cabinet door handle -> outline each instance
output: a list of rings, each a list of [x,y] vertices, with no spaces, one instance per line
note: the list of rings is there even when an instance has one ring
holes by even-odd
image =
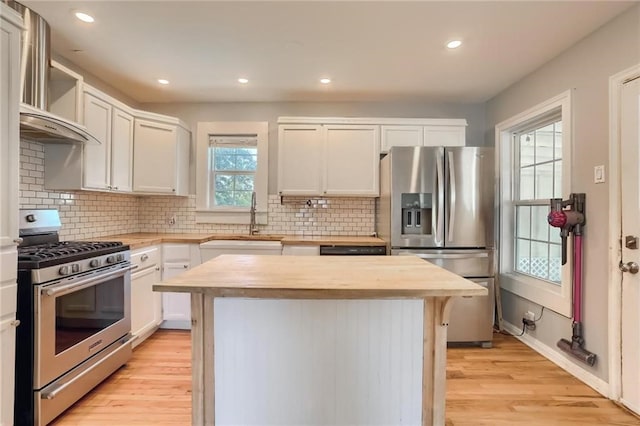
[[[160,271],[160,267],[156,267],[155,269],[156,271]]]
[[[23,238],[17,238],[12,241],[17,245],[18,245],[22,244],[23,240]]]
[[[140,259],[142,260],[140,261],[144,261],[148,260],[149,256],[147,254],[143,254]]]
[[[176,191],[175,188],[172,188],[172,192],[175,192]]]
[[[183,264],[183,268],[186,269],[189,267],[189,266],[185,264],[184,266]]]
[[[10,325],[11,325],[15,327],[18,327],[20,325],[21,321],[17,319],[12,321],[11,320]]]

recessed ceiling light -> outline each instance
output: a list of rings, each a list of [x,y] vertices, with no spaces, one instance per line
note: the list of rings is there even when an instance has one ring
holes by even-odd
[[[158,79],[157,82],[163,85],[168,85],[169,83],[169,81],[165,79]]]
[[[458,40],[451,40],[453,41],[449,41],[446,46],[450,49],[455,49],[461,46],[462,45],[462,41]]]
[[[248,79],[244,78],[238,78],[238,82],[242,84],[246,84],[250,81]]]
[[[80,20],[87,23],[92,23],[95,21],[93,17],[83,12],[75,12],[75,16]]]
[[[322,84],[327,84],[331,83],[331,79],[327,78],[324,78],[320,79],[320,81]]]

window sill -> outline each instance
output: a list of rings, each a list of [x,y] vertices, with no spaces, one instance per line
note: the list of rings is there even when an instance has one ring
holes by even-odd
[[[571,290],[569,285],[562,286],[530,277],[514,273],[500,273],[500,287],[514,294],[536,303],[559,314],[570,318],[572,314]]]
[[[196,211],[195,218],[196,223],[232,224],[239,224],[250,225],[250,214],[248,210],[224,209],[226,210],[206,210]],[[267,225],[267,212],[260,212],[259,210],[256,214],[256,224],[261,225]]]

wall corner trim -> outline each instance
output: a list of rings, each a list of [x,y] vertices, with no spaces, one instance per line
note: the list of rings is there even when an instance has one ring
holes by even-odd
[[[609,398],[609,391],[610,387],[608,383],[573,362],[554,349],[527,334],[520,336],[516,336],[521,333],[521,329],[510,323],[505,321],[504,326],[505,330],[512,334],[519,340],[546,358],[584,383],[589,386],[602,395]]]

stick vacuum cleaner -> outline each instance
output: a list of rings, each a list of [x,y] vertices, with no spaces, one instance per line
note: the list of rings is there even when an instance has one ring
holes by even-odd
[[[557,346],[566,353],[591,366],[596,363],[596,355],[584,349],[584,340],[582,332],[582,292],[583,228],[585,224],[585,193],[571,193],[569,200],[551,199],[551,210],[548,216],[548,222],[551,226],[559,228],[562,242],[562,265],[566,264],[567,258],[567,237],[573,233],[573,301],[574,315],[572,329],[573,333],[571,340],[562,339],[557,342]]]

